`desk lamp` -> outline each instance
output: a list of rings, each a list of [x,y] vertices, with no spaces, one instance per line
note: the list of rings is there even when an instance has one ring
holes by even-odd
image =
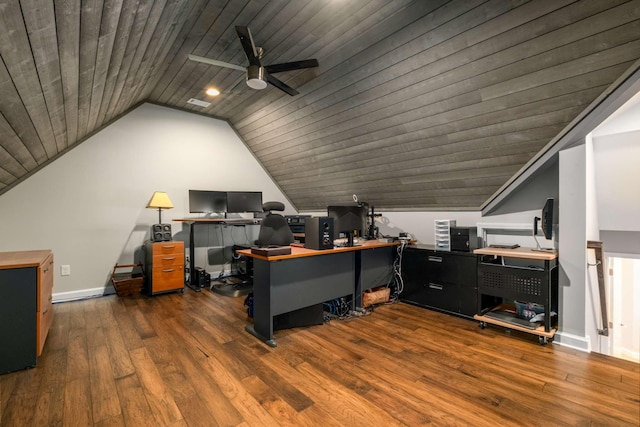
[[[162,224],[161,217],[161,213],[162,209],[171,209],[173,206],[166,192],[161,192],[155,191],[146,207],[149,208],[157,208],[159,215],[159,223],[152,226],[152,239],[154,242],[169,241],[172,239],[171,226],[170,224]]]
[[[158,224],[162,224],[161,217],[161,209],[170,209],[174,207],[172,203],[169,198],[168,194],[165,192],[161,192],[156,191],[153,194],[146,207],[149,208],[158,208],[159,218]]]

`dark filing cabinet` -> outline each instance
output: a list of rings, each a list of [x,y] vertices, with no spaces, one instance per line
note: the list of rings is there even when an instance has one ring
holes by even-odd
[[[404,290],[400,296],[401,301],[424,307],[431,308],[466,317],[473,317],[477,309],[477,255],[467,252],[459,252],[437,251],[430,245],[419,245],[409,247],[404,251],[403,269]]]

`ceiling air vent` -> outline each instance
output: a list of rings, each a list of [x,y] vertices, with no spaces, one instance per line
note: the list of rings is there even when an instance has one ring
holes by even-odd
[[[188,100],[187,103],[190,104],[202,107],[207,107],[211,105],[211,103],[209,102],[203,101],[192,98]]]

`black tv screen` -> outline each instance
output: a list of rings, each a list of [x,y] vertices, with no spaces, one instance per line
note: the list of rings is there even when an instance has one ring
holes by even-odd
[[[255,212],[262,212],[262,192],[247,192],[235,191],[233,192],[227,192],[227,212],[232,213]]]
[[[327,207],[327,215],[334,219],[334,239],[340,238],[340,233],[357,235],[361,236],[366,229],[367,211],[366,207],[355,205],[347,205],[343,206],[339,205],[331,205]]]
[[[226,192],[198,190],[189,190],[189,209],[190,213],[222,213],[227,212],[227,201]]]

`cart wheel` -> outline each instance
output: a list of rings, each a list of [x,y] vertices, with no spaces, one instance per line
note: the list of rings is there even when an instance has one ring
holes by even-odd
[[[539,336],[539,343],[540,345],[544,345],[547,344],[547,338],[543,336]]]
[[[483,321],[482,320],[479,324],[479,326],[481,329],[485,329],[486,327],[486,323]]]

